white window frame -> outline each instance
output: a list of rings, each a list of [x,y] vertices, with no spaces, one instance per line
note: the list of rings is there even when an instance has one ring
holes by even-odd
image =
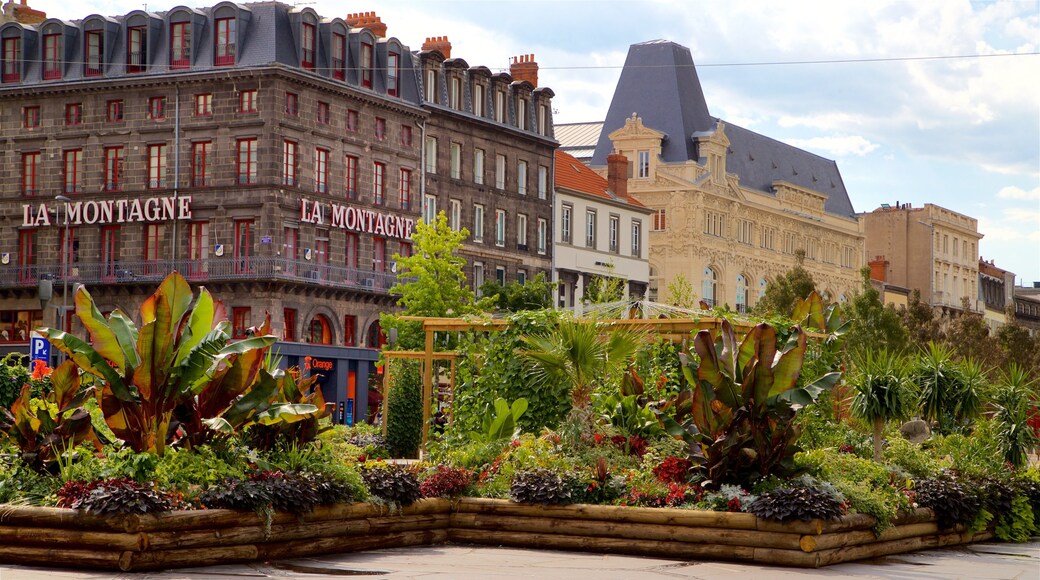
[[[546,219],[542,218],[538,218],[537,227],[537,253],[541,255],[545,254],[547,250],[548,223]]]
[[[528,165],[526,161],[520,160],[517,165],[517,187],[519,195],[527,195],[528,173]]]
[[[475,184],[482,185],[484,184],[485,160],[486,154],[483,149],[478,148],[474,150],[474,170],[473,179]]]
[[[520,246],[527,246],[527,220],[528,216],[525,214],[518,214],[517,225],[517,237],[518,251]]]
[[[462,144],[455,142],[450,142],[450,177],[454,179],[461,179],[462,165],[461,159],[462,155]]]
[[[485,207],[481,204],[474,204],[474,219],[473,238],[474,242],[482,243],[484,235]]]
[[[538,199],[544,200],[547,199],[548,181],[548,167],[539,164],[538,171]]]
[[[501,154],[496,154],[495,185],[496,188],[504,191],[506,183],[506,165],[507,159],[505,155]]]
[[[436,206],[437,204],[437,199],[435,195],[425,193],[423,201],[423,216],[424,222],[428,224],[432,223],[436,220],[437,212]]]
[[[437,138],[433,136],[427,136],[425,146],[425,169],[428,174],[437,174],[437,151],[438,147]]]
[[[449,199],[449,206],[450,210],[449,221],[451,229],[458,232],[461,228],[461,201],[456,199]]]
[[[495,245],[499,247],[505,247],[506,229],[507,231],[506,225],[507,215],[505,210],[501,209],[496,209],[495,226]]]

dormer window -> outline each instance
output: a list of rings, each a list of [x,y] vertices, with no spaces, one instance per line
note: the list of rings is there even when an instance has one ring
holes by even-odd
[[[523,98],[517,98],[516,105],[517,123],[517,127],[522,130],[528,130],[527,109],[527,100]]]
[[[505,123],[505,104],[506,100],[505,92],[501,90],[496,90],[494,97],[494,120],[500,123]]]
[[[360,65],[360,71],[361,85],[366,88],[372,88],[373,62],[373,49],[372,44],[366,42],[361,44]]]
[[[314,24],[308,23],[303,23],[301,28],[302,60],[301,64],[304,69],[309,70],[314,70],[315,66],[315,55],[316,37]]]
[[[127,29],[127,73],[134,73],[145,72],[147,64],[147,58],[146,49],[147,45],[146,30],[145,26],[135,26]]]
[[[235,64],[236,52],[236,26],[234,18],[220,18],[215,21],[215,39],[216,49],[214,66],[227,66]]]
[[[473,101],[472,111],[475,116],[482,117],[486,116],[486,88],[481,83],[474,83],[472,89],[472,103]]]
[[[84,76],[89,77],[101,76],[103,64],[102,55],[102,45],[103,32],[100,30],[90,30],[85,33],[85,49]]]
[[[171,49],[170,66],[171,69],[182,69],[189,68],[191,63],[191,45],[190,22],[173,22],[170,26]]]
[[[452,109],[461,110],[462,106],[462,79],[456,76],[452,76],[450,80],[449,93],[449,105]]]
[[[549,119],[548,109],[547,105],[542,104],[538,106],[537,113],[537,130],[539,134],[549,136],[549,127],[548,123]]]
[[[399,92],[399,55],[394,52],[388,52],[387,59],[387,94],[390,96],[398,96]]]
[[[43,79],[46,80],[62,79],[62,35],[59,33],[49,33],[45,34],[43,38],[44,52],[44,62]]]
[[[424,92],[424,98],[427,102],[436,103],[437,101],[436,97],[437,93],[437,71],[432,68],[428,68],[425,75]]]
[[[344,34],[334,32],[332,35],[332,51],[331,55],[332,71],[333,78],[341,81],[345,79],[346,43],[346,38]]]
[[[2,57],[3,65],[2,78],[2,82],[6,83],[17,82],[21,80],[20,76],[21,68],[21,37],[16,38],[3,38]]]

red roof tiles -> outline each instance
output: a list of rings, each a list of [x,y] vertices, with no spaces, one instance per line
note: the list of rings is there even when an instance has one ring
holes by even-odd
[[[556,150],[555,183],[557,187],[602,198],[641,207],[644,205],[630,195],[623,198],[616,197],[613,193],[609,191],[607,179],[601,176],[587,167],[573,156],[560,150]]]

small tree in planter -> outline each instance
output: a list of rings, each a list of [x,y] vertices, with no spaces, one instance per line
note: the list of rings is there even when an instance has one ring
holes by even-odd
[[[889,421],[909,418],[914,409],[915,395],[909,373],[909,366],[905,358],[898,354],[885,351],[865,350],[854,362],[855,371],[851,383],[855,391],[851,409],[854,416],[871,424],[873,428],[874,460],[878,462],[882,461],[882,439],[884,424]]]

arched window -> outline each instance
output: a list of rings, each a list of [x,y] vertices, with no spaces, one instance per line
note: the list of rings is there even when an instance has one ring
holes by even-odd
[[[749,304],[749,295],[748,278],[742,274],[738,274],[736,280],[736,311],[742,313],[747,312]]]
[[[714,269],[710,267],[705,267],[703,275],[703,280],[702,299],[711,307],[716,306],[718,299],[718,276]]]
[[[824,303],[826,304],[830,303],[833,299],[834,295],[832,291],[824,289],[821,293],[821,297]]]
[[[314,344],[332,344],[332,329],[328,318],[321,314],[316,314],[311,320],[308,326],[307,342]]]
[[[845,294],[841,294],[839,298],[839,302],[842,304],[849,302],[849,296]]]
[[[372,323],[369,327],[366,340],[366,346],[370,348],[381,348],[386,342],[386,337],[381,328],[379,321],[377,320]]]
[[[758,298],[760,299],[764,298],[768,284],[768,280],[764,277],[760,277],[759,280]]]

